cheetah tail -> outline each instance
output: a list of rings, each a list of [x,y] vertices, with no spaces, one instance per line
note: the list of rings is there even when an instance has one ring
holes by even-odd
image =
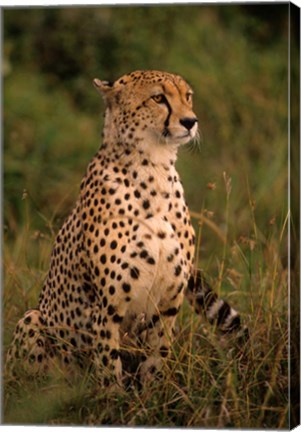
[[[186,297],[197,314],[203,314],[210,324],[214,325],[223,333],[227,333],[240,332],[243,328],[245,334],[248,329],[242,327],[241,320],[238,312],[234,309],[225,301],[219,298],[217,294],[214,292],[205,278],[203,273],[201,270],[197,270],[195,274],[190,277],[186,293]]]

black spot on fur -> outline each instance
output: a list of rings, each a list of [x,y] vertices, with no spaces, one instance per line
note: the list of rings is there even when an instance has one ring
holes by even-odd
[[[140,272],[138,268],[137,267],[133,267],[132,269],[131,267],[130,274],[133,279],[138,279],[140,274]]]

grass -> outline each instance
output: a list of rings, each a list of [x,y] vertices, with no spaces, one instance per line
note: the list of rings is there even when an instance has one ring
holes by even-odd
[[[178,332],[173,351],[173,358],[164,365],[164,378],[152,381],[142,391],[132,388],[127,392],[108,394],[94,387],[86,377],[80,377],[74,382],[69,382],[58,373],[44,380],[31,381],[24,377],[20,381],[8,380],[5,385],[4,402],[4,424],[95,425],[160,426],[164,427],[181,426],[193,427],[284,428],[288,426],[288,386],[287,303],[287,273],[281,262],[281,246],[284,241],[287,220],[284,221],[280,231],[274,226],[267,239],[259,232],[252,205],[250,211],[250,224],[253,230],[251,238],[238,239],[230,242],[227,229],[221,230],[215,223],[197,214],[194,220],[199,224],[198,247],[197,253],[202,261],[202,237],[206,235],[216,236],[221,244],[220,255],[216,256],[218,272],[212,283],[242,314],[243,320],[248,326],[251,339],[246,343],[239,343],[234,337],[222,338],[200,317],[191,312],[190,307],[185,302],[178,320]],[[52,232],[36,233],[29,218],[16,242],[6,247],[4,257],[5,282],[4,297],[5,325],[4,342],[6,348],[16,322],[27,308],[36,304],[43,279],[46,275],[53,236]],[[225,213],[229,212],[231,203],[230,177],[225,176]],[[28,195],[21,201],[25,213],[29,213],[29,207],[33,205]]]

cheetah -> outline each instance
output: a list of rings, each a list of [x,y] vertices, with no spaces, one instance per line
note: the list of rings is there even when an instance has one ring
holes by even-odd
[[[90,366],[101,383],[107,385],[113,380],[122,386],[125,345],[143,348],[145,353],[139,357],[139,374],[142,382],[161,367],[162,359],[168,356],[173,339],[176,318],[186,295],[196,312],[204,314],[210,322],[214,322],[225,332],[240,328],[240,315],[226,302],[218,298],[204,279],[201,271],[194,268],[195,236],[180,179],[175,167],[178,148],[196,138],[198,133],[198,120],[192,108],[192,89],[181,76],[165,72],[153,71],[137,71],[123,76],[114,82],[94,80],[94,86],[101,94],[106,105],[101,147],[89,164],[81,184],[79,196],[74,208],[57,235],[52,252],[49,271],[44,283],[37,308],[27,311],[16,327],[12,344],[8,352],[6,365],[9,371],[14,374],[20,368],[33,375],[47,373],[57,359],[68,368]]]

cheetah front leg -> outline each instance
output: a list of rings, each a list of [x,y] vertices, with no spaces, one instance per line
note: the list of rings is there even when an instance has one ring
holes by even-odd
[[[162,369],[163,359],[168,357],[170,354],[175,332],[174,330],[177,316],[183,301],[183,297],[184,295],[182,291],[183,283],[181,283],[177,289],[179,292],[173,293],[172,298],[168,301],[161,302],[158,307],[158,314],[154,314],[147,326],[144,338],[147,355],[140,367],[140,374],[141,382],[144,383],[149,380]]]
[[[122,320],[119,308],[113,304],[110,304],[107,309],[107,315],[102,314],[100,309],[98,308],[93,312],[92,321],[92,331],[94,338],[91,360],[94,371],[94,377],[100,386],[107,387],[112,384],[118,387],[122,387],[122,368],[120,356],[120,324]]]

